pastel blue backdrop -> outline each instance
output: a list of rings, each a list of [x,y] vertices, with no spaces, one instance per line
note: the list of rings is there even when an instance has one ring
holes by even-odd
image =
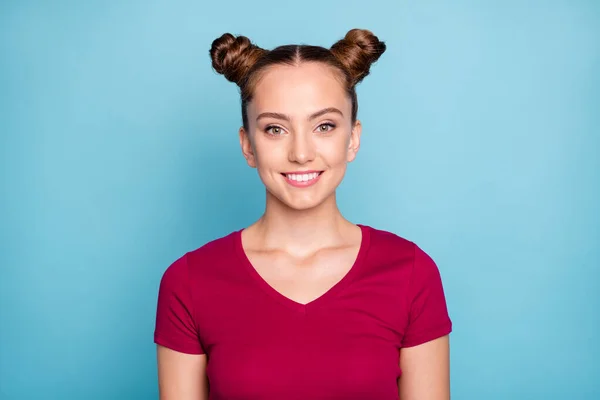
[[[212,40],[225,32],[245,34],[267,49],[290,42],[329,46],[354,27],[369,28],[387,42],[388,50],[358,89],[364,131],[362,148],[339,191],[340,206],[350,220],[393,231],[420,244],[436,260],[441,271],[455,328],[452,338],[452,394],[454,399],[599,399],[600,250],[600,1],[305,1],[298,3],[279,1],[4,1],[0,4],[0,399],[148,399],[157,397],[155,349],[152,339],[158,282],[165,268],[183,253],[252,222],[263,210],[264,192],[256,173],[245,165],[237,143],[240,114],[237,88],[211,70],[208,53]]]

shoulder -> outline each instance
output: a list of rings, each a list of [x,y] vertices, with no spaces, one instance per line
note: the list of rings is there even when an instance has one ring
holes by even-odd
[[[369,242],[370,252],[372,253],[384,255],[390,257],[412,258],[417,250],[418,246],[412,241],[393,232],[369,226],[365,226],[369,236]]]
[[[206,270],[234,254],[235,246],[235,239],[239,231],[235,231],[223,236],[219,237],[208,242],[199,247],[189,251],[180,256],[167,267],[163,274],[162,281],[167,280],[186,281],[199,272]]]
[[[392,250],[396,251],[411,250],[415,245],[415,243],[393,232],[376,228],[371,226],[365,225],[367,231],[370,237],[371,247],[375,247],[379,249]]]
[[[185,254],[187,261],[192,268],[196,268],[207,263],[211,263],[222,260],[226,257],[231,256],[236,248],[236,241],[240,231],[235,231],[223,236],[219,237],[206,243],[200,247]]]
[[[374,257],[383,258],[389,261],[402,261],[405,265],[410,266],[418,272],[424,270],[438,269],[431,256],[427,253],[415,242],[393,232],[376,228],[369,226],[365,226],[370,237],[370,252]]]

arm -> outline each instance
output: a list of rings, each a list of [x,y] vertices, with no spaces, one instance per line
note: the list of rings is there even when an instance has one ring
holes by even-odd
[[[159,393],[160,400],[208,400],[208,381],[206,375],[206,355],[192,354],[188,354],[175,351],[163,346],[158,345],[157,350]]]
[[[208,400],[208,385],[206,373],[207,357],[200,341],[194,310],[197,305],[194,302],[190,288],[190,277],[188,271],[187,257],[183,256],[176,261],[165,271],[162,277],[159,290],[154,337],[154,341],[157,345],[157,353],[159,396],[160,400]]]
[[[412,274],[408,292],[408,300],[409,308],[407,325],[402,339],[399,364],[402,372],[398,387],[401,400],[450,400],[449,365],[449,334],[452,330],[452,322],[449,317],[440,273],[434,261],[421,249],[415,246],[415,256]]]
[[[449,337],[447,335],[413,347],[402,348],[400,354],[400,366],[402,373],[399,383],[399,388],[400,400],[450,400],[449,359]]]

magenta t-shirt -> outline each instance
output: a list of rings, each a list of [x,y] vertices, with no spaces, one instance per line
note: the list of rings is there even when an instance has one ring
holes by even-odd
[[[356,261],[345,277],[319,298],[305,305],[296,302],[275,291],[255,270],[243,250],[240,230],[208,243],[176,260],[165,272],[160,283],[154,341],[158,344],[183,353],[207,355],[207,373],[211,400],[351,399],[394,400],[398,399],[399,353],[401,348],[415,346],[450,333],[452,326],[448,313],[439,271],[432,259],[415,244],[394,234],[360,224],[362,232],[362,241]]]

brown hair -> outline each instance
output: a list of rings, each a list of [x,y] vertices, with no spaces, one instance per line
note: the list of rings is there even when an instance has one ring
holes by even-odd
[[[371,65],[386,51],[386,44],[381,41],[370,31],[361,29],[352,29],[329,49],[320,46],[302,45],[288,45],[280,46],[272,50],[265,50],[255,45],[246,36],[237,36],[227,33],[214,40],[209,52],[214,70],[239,86],[241,93],[243,126],[248,131],[247,105],[252,99],[254,89],[262,73],[270,66],[278,64],[291,65],[298,65],[303,62],[321,62],[330,66],[339,71],[344,85],[352,103],[352,124],[356,121],[358,106],[355,86],[365,78],[369,73]]]

